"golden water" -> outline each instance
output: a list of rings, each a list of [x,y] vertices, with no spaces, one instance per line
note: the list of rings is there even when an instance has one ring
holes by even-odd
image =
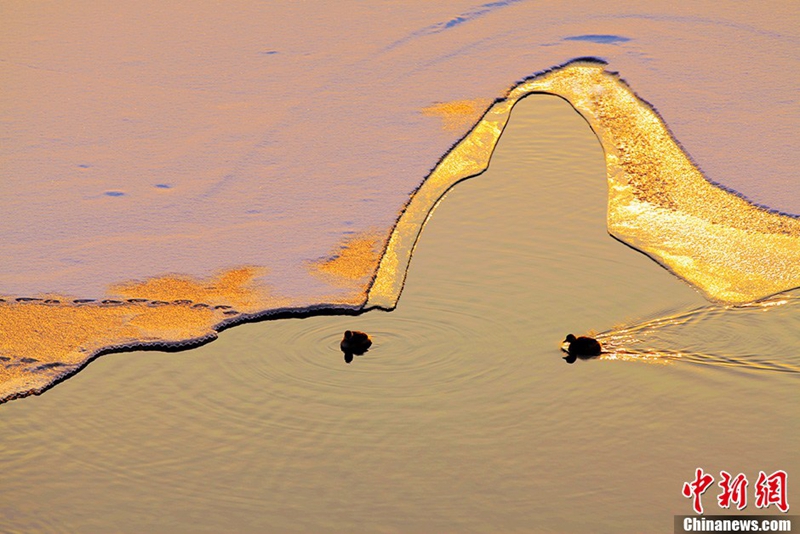
[[[398,308],[389,313],[374,311],[355,317],[318,317],[247,324],[222,332],[216,342],[180,353],[142,352],[102,356],[75,377],[44,394],[4,404],[0,413],[0,515],[3,531],[158,532],[671,532],[673,514],[689,513],[691,504],[679,491],[695,470],[744,472],[752,481],[758,470],[798,473],[800,346],[796,295],[788,294],[766,305],[738,308],[710,305],[698,292],[644,256],[609,237],[605,229],[607,197],[603,151],[584,120],[560,99],[533,95],[517,105],[487,173],[452,188],[430,218],[417,245]],[[612,340],[615,352],[642,362],[592,360],[566,365],[558,348],[565,335],[593,330]],[[337,345],[345,328],[369,331],[376,344],[347,366]],[[706,508],[719,513],[710,490],[703,500]]]

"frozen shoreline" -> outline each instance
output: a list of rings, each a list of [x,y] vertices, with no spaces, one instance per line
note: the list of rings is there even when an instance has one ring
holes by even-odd
[[[350,236],[333,254],[306,265],[306,269],[340,293],[337,300],[303,303],[278,294],[263,282],[267,267],[239,267],[200,281],[184,276],[169,276],[115,285],[104,300],[94,303],[49,294],[46,299],[23,297],[0,299],[0,322],[5,332],[0,347],[9,360],[0,364],[0,402],[42,392],[75,373],[100,354],[119,349],[190,346],[216,338],[216,332],[233,325],[275,315],[312,314],[317,310],[340,310],[344,313],[379,308],[393,310],[401,293],[413,249],[432,210],[454,184],[485,171],[517,101],[532,93],[549,93],[568,100],[590,125],[604,148],[609,192],[608,230],[612,235],[654,259],[668,270],[699,288],[710,299],[729,304],[749,303],[800,286],[800,219],[764,210],[708,182],[683,153],[659,117],[599,61],[577,60],[523,81],[493,105],[467,135],[447,153],[408,202],[384,245],[379,233]]]
[[[668,530],[675,513],[691,513],[691,503],[679,490],[699,465],[716,476],[721,469],[745,473],[752,482],[759,469],[798,471],[798,374],[758,370],[771,362],[800,367],[796,335],[800,319],[790,303],[764,309],[711,307],[695,290],[643,256],[611,239],[604,228],[607,201],[602,150],[584,122],[560,99],[535,95],[517,106],[488,171],[451,189],[436,209],[417,246],[400,303],[395,311],[259,322],[224,331],[214,343],[179,353],[141,352],[105,356],[42,397],[18,400],[1,406],[0,512],[9,530],[161,532],[183,530],[258,532],[425,532],[548,531],[596,534]],[[636,348],[650,356],[684,354],[688,359],[639,363],[595,360],[566,365],[558,348],[566,333],[594,331],[635,335],[616,349]],[[376,345],[366,354],[345,365],[338,345],[344,329],[369,331]],[[718,510],[711,490],[703,501],[708,514]],[[691,361],[691,354],[714,356],[718,361]],[[585,208],[573,211],[565,197]]]

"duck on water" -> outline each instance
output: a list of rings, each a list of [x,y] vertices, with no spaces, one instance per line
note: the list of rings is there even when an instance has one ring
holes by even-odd
[[[564,358],[567,362],[571,364],[575,362],[578,357],[586,359],[595,357],[601,354],[602,350],[601,344],[595,339],[590,337],[584,336],[576,337],[572,334],[568,334],[563,343],[570,343],[566,349],[561,349],[568,353]]]
[[[340,344],[340,348],[344,354],[345,363],[351,363],[353,359],[353,355],[361,355],[368,351],[373,342],[365,332],[355,331],[346,330]]]

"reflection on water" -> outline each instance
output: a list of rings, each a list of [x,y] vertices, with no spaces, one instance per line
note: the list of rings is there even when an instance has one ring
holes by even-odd
[[[172,354],[149,352],[105,356],[45,396],[7,403],[0,411],[0,514],[8,531],[421,532],[667,532],[675,515],[691,509],[679,489],[699,465],[709,472],[800,471],[796,449],[800,435],[798,375],[710,365],[637,365],[598,360],[565,365],[558,345],[567,333],[607,332],[689,313],[699,318],[661,328],[639,329],[636,336],[652,331],[642,348],[676,350],[795,365],[795,356],[765,350],[764,338],[773,337],[778,349],[799,353],[791,304],[769,308],[711,308],[695,290],[631,249],[621,247],[604,230],[606,207],[602,150],[582,119],[562,100],[535,96],[520,103],[499,146],[490,171],[451,190],[430,219],[415,252],[401,302],[396,311],[260,322],[222,332],[218,341],[195,350]],[[368,331],[375,345],[350,365],[343,363],[339,345],[344,330]]]

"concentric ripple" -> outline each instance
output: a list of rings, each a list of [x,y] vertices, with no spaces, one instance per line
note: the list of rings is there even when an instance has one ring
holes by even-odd
[[[278,323],[257,325],[261,333],[257,338],[265,344],[263,357],[243,365],[230,361],[226,368],[233,380],[248,382],[259,378],[274,384],[286,385],[283,395],[292,395],[295,390],[310,391],[333,402],[337,399],[368,401],[376,397],[406,399],[436,396],[470,388],[475,381],[502,380],[503,367],[474,365],[485,348],[478,336],[487,329],[504,329],[496,315],[482,315],[469,308],[449,307],[440,303],[425,303],[413,313],[372,314],[356,318],[312,318],[303,320],[301,329],[291,322],[285,327]],[[355,358],[351,364],[345,364],[339,345],[344,329],[364,330],[372,337],[373,344],[368,352]],[[475,338],[472,350],[466,351],[463,344],[453,340]]]

